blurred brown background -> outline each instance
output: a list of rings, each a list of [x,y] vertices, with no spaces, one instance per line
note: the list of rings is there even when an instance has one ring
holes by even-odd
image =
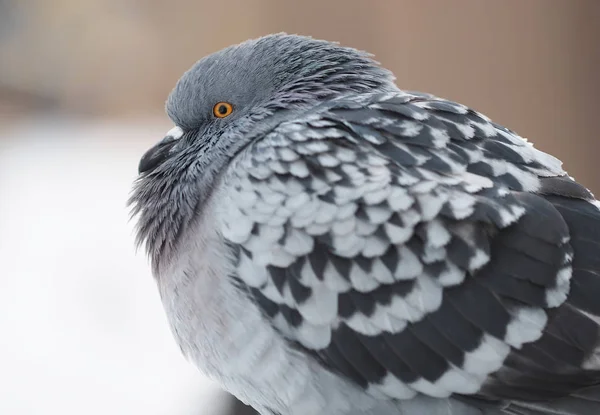
[[[305,0],[301,1],[111,0],[0,0],[0,159],[17,160],[6,148],[19,148],[23,163],[0,168],[0,177],[15,173],[15,165],[25,174],[30,172],[30,152],[52,150],[55,141],[67,142],[57,153],[67,160],[86,160],[75,174],[103,181],[107,189],[128,188],[142,151],[160,138],[171,125],[163,114],[164,100],[180,75],[200,57],[228,45],[272,32],[300,33],[336,41],[374,53],[380,62],[394,71],[400,88],[429,92],[467,104],[533,141],[536,146],[561,158],[572,175],[596,192],[600,192],[598,118],[600,101],[600,0],[427,0],[415,1]],[[117,190],[105,195],[120,216],[127,193]],[[11,195],[13,211],[20,211],[19,192]],[[50,172],[59,171],[59,163],[49,160],[45,168]],[[69,150],[83,141],[87,147],[72,156]],[[15,176],[11,189],[23,188],[21,176]],[[151,285],[149,273],[144,269],[139,280]],[[0,228],[0,243],[11,236]],[[58,190],[54,203],[63,203],[63,194]],[[107,179],[105,166],[109,164],[114,175]],[[67,126],[55,131],[58,120]],[[73,219],[66,215],[65,226]],[[64,195],[71,189],[65,184]]]
[[[573,174],[592,188],[599,189],[600,180],[595,173],[595,158],[598,149],[595,119],[600,107],[597,98],[600,90],[600,0],[506,0],[501,2],[474,0],[373,1],[234,1],[86,0],[0,0],[0,98],[4,112],[20,110],[36,98],[41,106],[55,106],[64,111],[85,115],[120,117],[160,114],[166,96],[181,73],[200,57],[230,44],[271,32],[286,31],[334,40],[369,51],[396,73],[400,88],[424,90],[471,105],[535,141],[539,147],[561,156]]]

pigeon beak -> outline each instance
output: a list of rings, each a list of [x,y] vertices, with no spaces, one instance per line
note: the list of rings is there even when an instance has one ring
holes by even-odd
[[[151,171],[160,165],[169,155],[172,148],[176,143],[179,138],[183,135],[183,131],[178,127],[176,127],[168,132],[164,138],[154,146],[144,153],[139,163],[138,172],[140,174]]]

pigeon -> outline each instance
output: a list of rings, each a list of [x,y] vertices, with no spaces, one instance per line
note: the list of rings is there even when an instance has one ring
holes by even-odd
[[[129,202],[136,221],[137,245],[145,247],[171,330],[183,354],[206,376],[263,415],[588,415],[600,413],[600,205],[591,192],[564,171],[560,160],[535,148],[529,141],[470,107],[425,93],[405,91],[395,85],[395,77],[368,53],[323,40],[279,33],[240,43],[204,57],[183,74],[166,100],[166,112],[175,126],[142,157]]]

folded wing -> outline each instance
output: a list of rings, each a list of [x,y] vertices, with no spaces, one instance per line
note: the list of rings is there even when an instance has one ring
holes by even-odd
[[[600,307],[599,260],[595,252],[600,239],[600,213],[591,194],[567,176],[556,159],[534,148],[522,138],[462,105],[425,95],[399,94],[344,99],[329,103],[279,127],[239,155],[226,179],[227,193],[221,220],[223,233],[235,255],[238,284],[263,311],[266,318],[294,345],[327,367],[379,396],[402,399],[421,393],[436,397],[462,394],[486,400],[536,401],[572,395],[600,382],[600,367],[597,362]]]

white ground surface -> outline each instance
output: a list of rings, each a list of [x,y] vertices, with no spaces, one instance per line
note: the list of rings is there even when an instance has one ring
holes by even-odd
[[[201,377],[192,365],[184,360],[170,334],[144,253],[134,252],[132,228],[125,205],[141,154],[171,127],[166,121],[130,123],[92,123],[40,119],[0,129],[0,414],[13,415],[36,414],[71,414],[216,415],[222,413],[223,399],[216,387]]]

